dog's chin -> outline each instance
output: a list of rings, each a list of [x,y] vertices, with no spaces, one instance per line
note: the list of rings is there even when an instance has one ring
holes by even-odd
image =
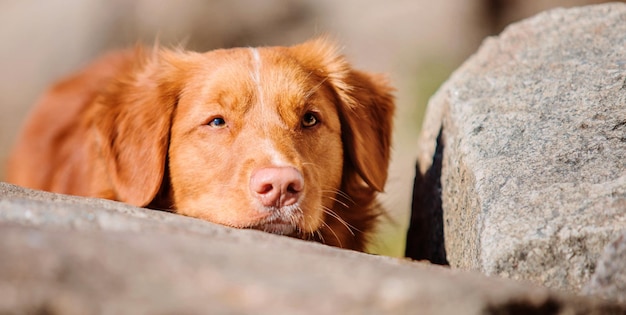
[[[270,221],[255,225],[251,228],[278,235],[295,235],[298,229],[294,223],[280,219]]]
[[[263,210],[271,214],[261,220],[258,221],[251,225],[250,228],[274,234],[298,237],[305,229],[302,227],[305,225],[304,216],[299,204],[277,208],[264,208]]]

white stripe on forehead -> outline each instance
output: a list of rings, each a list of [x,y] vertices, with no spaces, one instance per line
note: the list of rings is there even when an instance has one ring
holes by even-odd
[[[267,109],[264,103],[264,95],[261,83],[261,73],[260,71],[262,63],[260,54],[257,48],[250,48],[253,61],[253,68],[251,74],[252,79],[256,86],[258,95],[257,94],[258,104],[262,113],[261,117],[267,117],[264,112]],[[285,161],[284,156],[280,151],[276,149],[275,144],[270,139],[269,129],[263,127],[264,141],[259,142],[264,148],[264,152],[268,153],[271,159],[272,166],[287,166],[290,164]]]
[[[258,95],[259,105],[261,105],[262,109],[265,107],[263,103],[264,101],[264,97],[263,92],[261,86],[260,72],[261,64],[261,59],[260,54],[257,48],[250,48],[252,54],[253,60],[253,69],[251,75],[254,82],[257,88]]]

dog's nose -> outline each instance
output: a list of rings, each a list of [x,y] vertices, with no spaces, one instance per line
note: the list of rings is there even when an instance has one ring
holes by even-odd
[[[297,202],[304,187],[304,180],[302,175],[299,171],[292,167],[269,167],[256,170],[251,176],[250,185],[251,192],[265,207],[280,207],[292,205]]]

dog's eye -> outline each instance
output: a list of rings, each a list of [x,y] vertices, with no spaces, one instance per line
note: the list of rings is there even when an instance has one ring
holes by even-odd
[[[319,121],[317,117],[314,113],[310,112],[308,112],[303,116],[302,121],[301,123],[303,127],[308,128],[312,127],[318,124]]]
[[[215,117],[208,122],[208,126],[216,128],[222,128],[226,126],[226,124],[225,120],[221,117]]]

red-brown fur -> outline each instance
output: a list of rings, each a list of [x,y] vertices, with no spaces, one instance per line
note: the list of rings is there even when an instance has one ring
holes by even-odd
[[[390,153],[391,122],[394,106],[390,87],[379,77],[353,69],[324,38],[291,47],[240,48],[197,53],[180,50],[153,49],[148,51],[140,48],[108,54],[76,74],[56,84],[40,100],[26,123],[9,160],[6,180],[19,185],[54,192],[119,200],[137,206],[163,209],[238,228],[254,228],[362,251],[380,213],[374,197],[385,185]],[[303,182],[297,192],[298,202],[290,207],[285,206],[277,199],[267,206],[251,186],[259,169],[285,170]],[[318,123],[305,128],[304,121],[312,118]]]

